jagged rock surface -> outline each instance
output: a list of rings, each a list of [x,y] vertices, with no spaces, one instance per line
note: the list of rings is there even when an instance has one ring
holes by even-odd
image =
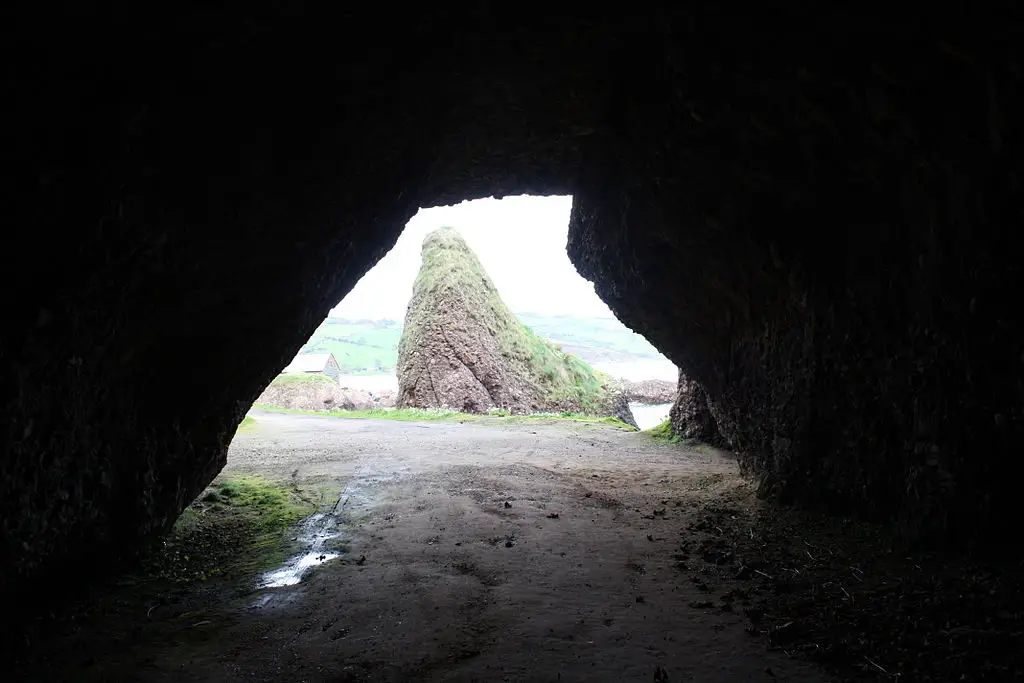
[[[671,403],[675,401],[678,389],[677,385],[667,380],[650,379],[639,381],[622,381],[621,390],[628,401],[646,404],[654,404]]]
[[[680,372],[675,399],[669,414],[669,418],[673,433],[684,438],[695,439],[714,445],[725,445],[725,441],[718,429],[706,392],[698,383],[686,377],[684,373]]]
[[[422,265],[414,285],[399,346],[397,371],[399,383],[398,407],[444,408],[479,414],[495,407],[515,413],[550,412],[592,412],[601,407],[605,392],[598,375],[582,361],[559,350],[524,327],[504,303],[474,253],[455,230],[446,227],[428,234],[422,246]]]

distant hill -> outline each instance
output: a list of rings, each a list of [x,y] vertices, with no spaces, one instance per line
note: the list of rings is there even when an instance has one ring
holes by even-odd
[[[517,317],[535,333],[561,346],[562,350],[577,356],[590,364],[664,360],[663,356],[646,339],[630,330],[614,318],[579,317],[528,313],[517,313]],[[402,322],[391,320],[354,320],[339,318],[327,318],[302,349],[303,353],[333,353],[345,374],[393,374],[397,364],[398,346],[402,331]]]
[[[327,318],[302,348],[301,353],[332,353],[339,364],[344,374],[373,374],[394,373],[397,362],[397,351],[402,332],[402,323],[391,320],[351,320],[335,318]]]
[[[564,351],[576,355],[591,364],[606,362],[625,362],[639,360],[660,360],[664,358],[661,353],[643,337],[626,327],[615,318],[592,318],[561,315],[556,316],[527,313],[517,313],[518,318],[539,335],[561,346]]]

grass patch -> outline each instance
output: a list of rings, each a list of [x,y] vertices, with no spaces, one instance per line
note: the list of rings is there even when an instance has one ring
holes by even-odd
[[[256,420],[250,416],[246,415],[241,422],[237,428],[236,432],[244,432],[251,431],[256,425]]]
[[[508,417],[506,421],[512,423],[534,421],[571,421],[575,422],[608,424],[627,431],[637,431],[634,427],[613,416],[598,417],[582,413],[563,412],[558,414],[550,413],[542,413],[522,415],[516,415]]]
[[[211,484],[182,514],[169,534],[143,558],[143,573],[150,578],[164,579],[177,584],[187,584],[222,576],[237,578],[267,569],[284,560],[289,552],[285,531],[315,511],[321,502],[303,494],[295,488],[254,476],[236,476]]]
[[[343,410],[320,411],[314,410],[292,409],[258,404],[253,407],[270,412],[342,418],[373,419],[386,419],[398,421],[433,421],[451,419],[474,419],[482,416],[469,414],[443,409],[419,409],[413,408],[391,409]]]
[[[328,318],[322,323],[303,347],[300,353],[332,353],[344,374],[364,375],[385,372],[394,372],[397,361],[397,351],[402,329],[401,322],[387,320],[377,321],[356,321]]]
[[[657,426],[645,431],[645,433],[658,440],[670,443],[681,443],[681,437],[673,432],[670,420],[667,420]]]
[[[270,384],[270,386],[283,387],[321,384],[325,383],[333,385],[338,384],[332,379],[326,375],[314,373],[288,373],[278,375]]]
[[[277,413],[307,415],[336,418],[359,419],[379,419],[399,421],[491,421],[499,423],[516,424],[533,421],[544,422],[570,421],[574,422],[607,424],[629,431],[637,431],[633,427],[613,416],[601,417],[574,412],[525,414],[513,415],[502,409],[495,409],[485,414],[471,414],[443,409],[419,409],[415,408],[323,411],[292,409],[255,404],[254,408]]]

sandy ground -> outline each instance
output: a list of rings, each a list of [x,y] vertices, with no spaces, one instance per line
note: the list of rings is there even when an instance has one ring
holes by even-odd
[[[700,607],[712,596],[679,568],[678,552],[700,504],[723,490],[748,488],[728,454],[689,450],[608,426],[563,422],[551,424],[418,423],[328,418],[255,412],[256,428],[235,438],[224,473],[258,473],[289,478],[302,486],[329,486],[340,492],[342,557],[322,564],[297,585],[240,594],[192,596],[191,610],[155,608],[131,635],[97,650],[101,666],[83,670],[74,680],[222,681],[829,681],[830,677],[807,662],[767,650],[765,640],[749,636],[741,613]]]

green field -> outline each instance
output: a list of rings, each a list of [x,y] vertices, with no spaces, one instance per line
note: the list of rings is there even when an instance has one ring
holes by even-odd
[[[563,351],[577,356],[588,363],[656,359],[662,358],[657,350],[645,339],[627,328],[614,318],[594,318],[529,314],[517,314],[518,318],[536,334],[562,347]],[[336,318],[327,318],[303,347],[301,353],[332,353],[345,374],[372,374],[393,373],[397,364],[397,350],[403,327],[402,322],[390,320],[351,320]]]
[[[332,353],[339,364],[344,374],[370,374],[393,373],[397,363],[397,349],[402,330],[401,323],[394,321],[354,321],[332,318],[327,318],[302,348],[300,353]]]

